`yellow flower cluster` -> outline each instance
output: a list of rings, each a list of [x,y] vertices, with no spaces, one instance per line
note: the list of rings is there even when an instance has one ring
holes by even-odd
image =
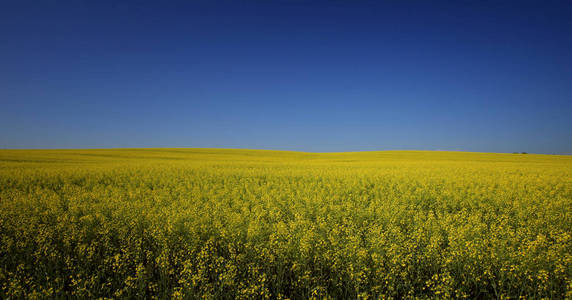
[[[114,150],[0,150],[0,298],[94,298],[257,299],[500,298],[570,298],[572,294],[572,156],[406,151],[350,153],[311,153],[245,150],[189,149],[118,149]]]

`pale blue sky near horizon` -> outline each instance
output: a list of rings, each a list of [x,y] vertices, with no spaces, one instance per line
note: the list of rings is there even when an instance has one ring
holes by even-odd
[[[324,152],[389,150],[454,150],[480,152],[521,152],[572,155],[572,2],[564,1],[322,1],[98,1],[1,1],[0,7],[0,148],[135,148],[139,147],[242,148]]]

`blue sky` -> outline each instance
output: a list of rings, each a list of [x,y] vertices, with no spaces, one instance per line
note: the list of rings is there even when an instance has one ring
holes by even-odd
[[[0,148],[206,147],[273,149],[326,152],[407,149],[493,152],[572,153],[572,2],[564,1],[296,1],[40,1],[1,1],[0,7]]]

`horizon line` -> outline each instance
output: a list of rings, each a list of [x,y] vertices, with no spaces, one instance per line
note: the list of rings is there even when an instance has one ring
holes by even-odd
[[[259,151],[293,152],[296,153],[321,154],[352,153],[383,152],[455,152],[464,153],[487,154],[515,154],[528,155],[526,154],[541,155],[571,156],[572,152],[558,153],[538,153],[518,151],[512,152],[485,152],[481,151],[459,150],[433,149],[396,149],[374,150],[363,150],[341,151],[306,151],[294,150],[272,149],[248,148],[240,148],[208,147],[116,147],[94,148],[85,148],[79,147],[81,148],[0,148],[0,151],[46,151],[91,150],[151,150],[174,149],[183,149],[214,150],[236,150]]]

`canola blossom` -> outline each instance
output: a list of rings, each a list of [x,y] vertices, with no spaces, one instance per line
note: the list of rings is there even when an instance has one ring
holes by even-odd
[[[39,298],[272,299],[531,298],[572,299],[572,156],[415,151],[391,151],[344,153],[312,153],[277,151],[202,149],[117,149],[109,150],[0,150],[0,299]]]

